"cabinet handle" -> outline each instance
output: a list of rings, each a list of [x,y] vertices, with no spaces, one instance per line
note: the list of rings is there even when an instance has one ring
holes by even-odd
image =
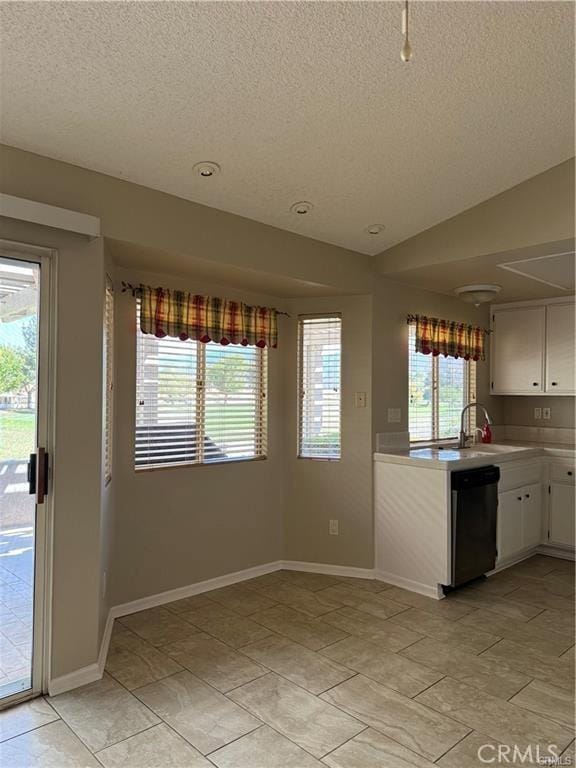
[[[525,497],[525,498],[529,499],[530,498],[530,494],[526,494]]]
[[[553,381],[552,384],[552,386],[557,386],[557,382]]]
[[[532,384],[533,386],[537,386],[540,384],[537,382],[533,382]]]
[[[572,476],[573,474],[573,472],[572,471],[568,471],[567,474],[568,476]]]
[[[523,499],[521,498],[523,497],[519,496],[517,498],[518,501],[520,501]]]

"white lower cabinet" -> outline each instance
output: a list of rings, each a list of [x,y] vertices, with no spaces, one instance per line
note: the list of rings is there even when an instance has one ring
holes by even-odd
[[[542,543],[542,485],[538,483],[523,488],[524,494],[522,502],[522,540],[523,548],[534,547]]]
[[[548,539],[549,543],[564,546],[574,546],[575,540],[575,490],[574,486],[564,485],[557,483],[552,483],[550,487],[549,512],[549,526]]]
[[[522,462],[511,462],[500,465],[501,476],[499,484],[497,530],[498,563],[510,560],[531,549],[536,547],[543,542],[542,487],[542,463],[538,458]]]
[[[498,561],[507,560],[522,549],[522,528],[521,524],[522,508],[522,500],[521,489],[501,492],[498,496],[497,542]]]
[[[541,543],[542,530],[541,499],[541,486],[539,482],[499,493],[497,537],[498,562],[508,560],[527,549],[537,546]]]

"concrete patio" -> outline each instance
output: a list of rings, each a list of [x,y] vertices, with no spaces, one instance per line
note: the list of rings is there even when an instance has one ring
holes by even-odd
[[[34,498],[28,494],[27,462],[14,460],[0,462],[0,698],[29,688],[32,647],[34,560]]]

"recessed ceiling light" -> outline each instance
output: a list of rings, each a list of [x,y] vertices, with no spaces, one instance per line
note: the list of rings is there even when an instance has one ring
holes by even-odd
[[[313,204],[307,201],[301,201],[295,203],[290,207],[290,211],[298,215],[305,215],[312,211],[313,207]]]
[[[220,167],[217,163],[210,161],[201,161],[203,162],[196,163],[193,167],[194,173],[202,178],[209,178],[218,175],[220,172]]]
[[[381,233],[385,228],[385,226],[380,224],[373,224],[375,225],[370,225],[365,228],[364,232],[370,235],[377,235]]]

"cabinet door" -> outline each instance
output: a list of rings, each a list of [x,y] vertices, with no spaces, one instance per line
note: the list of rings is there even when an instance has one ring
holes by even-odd
[[[522,513],[523,489],[515,489],[499,493],[498,501],[497,536],[498,562],[506,560],[523,549],[522,536]]]
[[[545,306],[493,311],[493,334],[491,338],[492,393],[496,394],[534,394],[544,391],[544,350]]]
[[[541,484],[532,484],[521,489],[518,495],[522,495],[522,549],[538,546],[542,540]]]
[[[546,391],[555,394],[575,394],[575,348],[576,344],[574,327],[575,319],[575,312],[574,303],[568,304],[555,304],[547,306],[546,329]]]
[[[550,487],[549,508],[549,543],[553,544],[574,546],[575,542],[575,487],[572,485],[557,483],[552,483]]]

